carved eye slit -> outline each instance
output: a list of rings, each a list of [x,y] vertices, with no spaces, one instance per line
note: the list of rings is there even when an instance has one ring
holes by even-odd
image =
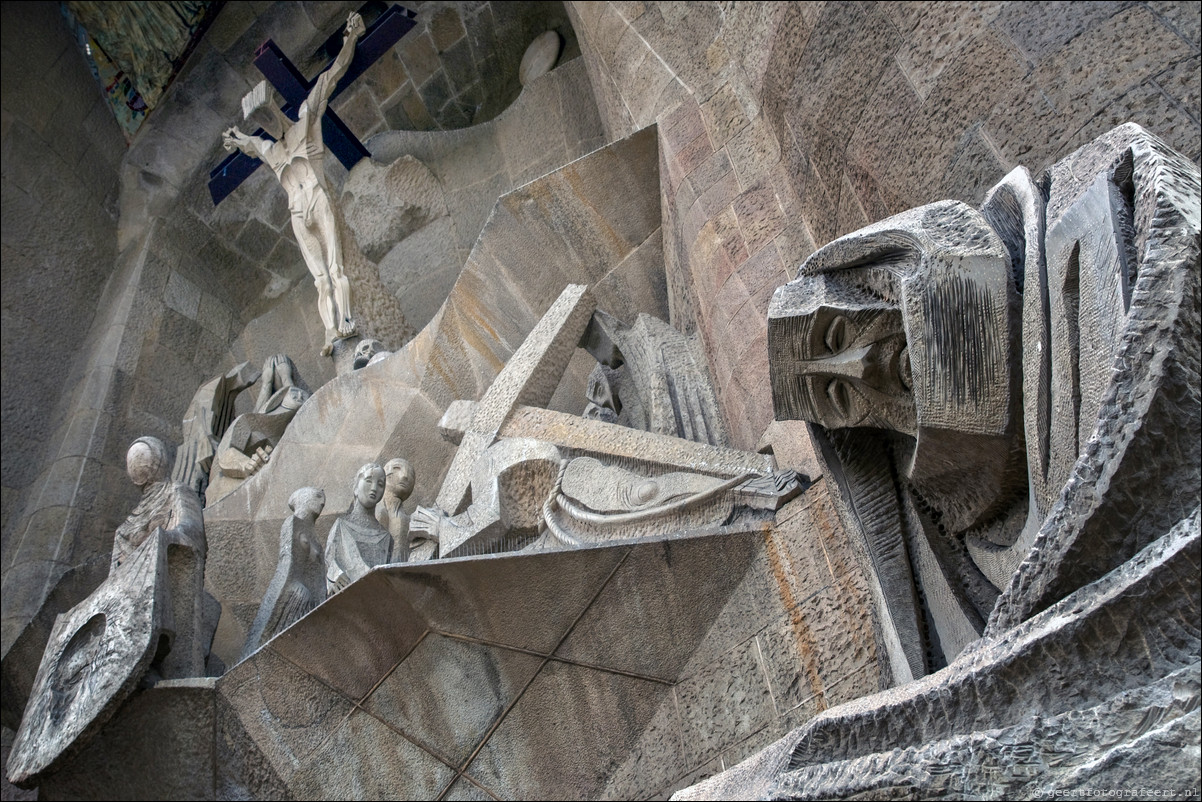
[[[827,395],[837,414],[842,418],[846,420],[850,418],[851,399],[850,394],[850,389],[846,383],[838,379],[834,379],[827,385]]]
[[[830,323],[824,336],[824,341],[830,353],[835,354],[840,353],[847,348],[851,340],[850,324],[846,317],[838,315]]]
[[[827,396],[836,412],[844,421],[846,426],[858,426],[869,416],[871,409],[857,388],[850,383],[841,379],[835,378],[828,383],[826,390]]]

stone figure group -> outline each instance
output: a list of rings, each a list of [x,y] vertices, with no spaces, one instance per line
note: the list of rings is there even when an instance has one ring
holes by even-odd
[[[411,463],[398,457],[381,466],[370,462],[357,471],[353,485],[353,499],[349,509],[335,520],[322,550],[315,531],[315,522],[325,507],[325,493],[310,486],[295,491],[289,500],[290,515],[281,527],[278,564],[242,650],[244,658],[326,599],[365,575],[375,566],[433,559],[437,551],[437,541],[431,537],[419,537],[415,543],[410,539],[409,516],[402,507],[413,491],[416,475]]]

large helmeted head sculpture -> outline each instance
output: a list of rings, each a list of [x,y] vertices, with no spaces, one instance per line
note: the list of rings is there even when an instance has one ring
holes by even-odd
[[[900,473],[961,527],[988,515],[1001,494],[1012,495],[1013,478],[1016,450],[1021,448],[1017,297],[1007,247],[982,214],[962,203],[947,201],[908,211],[836,240],[813,254],[802,266],[797,279],[777,289],[769,309],[769,352],[776,419],[800,419],[831,429],[870,429],[890,433]],[[965,470],[982,480],[965,487]]]

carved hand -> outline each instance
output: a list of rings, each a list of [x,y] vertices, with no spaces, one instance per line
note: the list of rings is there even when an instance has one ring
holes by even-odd
[[[235,125],[223,132],[223,146],[228,151],[232,151],[238,149],[245,136]]]
[[[363,35],[365,31],[365,25],[360,14],[353,12],[348,17],[345,36],[349,38],[357,39]]]
[[[418,506],[410,518],[409,531],[411,536],[419,536],[438,541],[438,533],[441,522],[446,515],[440,509]]]

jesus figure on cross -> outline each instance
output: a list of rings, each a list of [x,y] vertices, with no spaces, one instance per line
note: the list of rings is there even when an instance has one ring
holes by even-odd
[[[267,81],[261,82],[241,100],[244,118],[259,125],[276,140],[246,135],[235,126],[224,132],[223,142],[227,151],[237,149],[268,164],[277,176],[287,195],[294,233],[318,291],[318,311],[327,333],[322,355],[330,355],[334,341],[353,335],[356,331],[350,308],[350,284],[344,272],[338,229],[322,164],[326,153],[322,132],[322,118],[336,85],[351,64],[357,40],[364,34],[365,26],[359,14],[353,12],[348,19],[342,49],[330,67],[318,77],[310,93],[298,110],[298,120],[294,123],[283,114],[275,103]]]

